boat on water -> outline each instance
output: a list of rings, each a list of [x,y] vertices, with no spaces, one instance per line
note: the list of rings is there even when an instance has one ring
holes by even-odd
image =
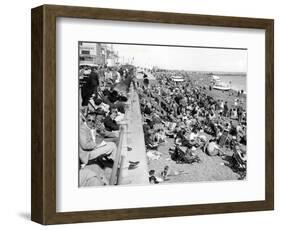
[[[213,87],[213,89],[225,91],[227,91],[231,89],[229,84],[224,83],[220,81],[216,81],[216,82]]]
[[[227,83],[222,82],[220,76],[216,75],[211,75],[211,80],[212,88],[216,90],[227,91],[228,91],[232,88],[230,86],[231,82],[230,84],[225,84]]]
[[[176,76],[173,76],[171,77],[174,82],[183,82],[184,81],[184,77],[182,76],[178,76],[180,75]]]

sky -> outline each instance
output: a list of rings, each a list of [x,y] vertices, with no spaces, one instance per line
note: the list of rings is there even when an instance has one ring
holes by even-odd
[[[170,69],[178,69],[200,71],[242,72],[247,72],[247,50],[235,49],[211,48],[185,47],[163,46],[139,45],[117,44],[113,44],[113,49],[118,52],[121,63],[123,60],[123,56],[125,62],[133,60],[132,64],[138,66],[147,67],[158,66],[159,68]]]

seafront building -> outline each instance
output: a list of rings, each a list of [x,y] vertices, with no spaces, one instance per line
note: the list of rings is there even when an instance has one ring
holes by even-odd
[[[113,46],[101,43],[83,42],[79,42],[79,56],[80,66],[96,66],[100,65],[115,66],[119,64],[118,61],[118,53],[113,50]]]

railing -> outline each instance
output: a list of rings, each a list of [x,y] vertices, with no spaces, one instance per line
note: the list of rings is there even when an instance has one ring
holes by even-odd
[[[131,85],[129,94],[130,96],[128,102],[128,109],[126,114],[127,120],[127,125],[125,128],[126,132],[125,133],[124,148],[122,154],[122,163],[120,173],[118,180],[118,185],[132,185],[143,184],[141,185],[149,184],[148,166],[146,157],[146,153],[143,130],[142,117],[140,109],[139,98],[137,93]],[[132,170],[130,168],[130,161],[139,162],[136,168]]]
[[[141,119],[138,96],[134,90],[133,84],[131,84],[128,96],[128,100],[126,104],[125,122],[121,125],[120,130],[119,142],[118,144],[117,151],[112,170],[111,177],[109,183],[111,185],[117,185],[128,184],[128,180],[130,184],[149,184],[148,177],[149,179],[148,173],[143,133]],[[137,168],[133,170],[129,170],[128,166],[130,161],[138,161],[139,163]],[[128,145],[130,146],[130,150],[128,150]],[[136,117],[136,113],[140,115]],[[136,119],[138,120],[131,120]],[[138,109],[135,108],[138,107]]]
[[[120,169],[122,162],[122,148],[124,136],[125,131],[125,127],[123,126],[121,126],[120,131],[119,140],[116,155],[115,157],[113,166],[111,176],[109,183],[109,185],[117,185],[118,183],[118,179],[120,171]]]
[[[117,185],[120,172],[120,169],[122,164],[122,160],[123,158],[122,153],[124,138],[127,128],[126,124],[121,124],[120,127],[120,131],[119,138],[116,155],[113,166],[111,176],[109,183],[109,185]],[[132,98],[133,92],[132,83],[130,86],[129,95],[128,93],[129,98],[128,99],[126,111],[125,118],[128,119],[128,110],[131,109],[132,105]]]

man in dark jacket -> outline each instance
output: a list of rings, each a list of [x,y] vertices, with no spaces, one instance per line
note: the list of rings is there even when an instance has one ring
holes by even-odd
[[[89,76],[89,77],[86,78],[86,82],[82,87],[81,93],[82,99],[82,106],[87,106],[88,104],[89,99],[91,98],[92,94],[97,93],[97,90],[99,86],[99,78],[97,73],[93,67]]]
[[[224,104],[224,116],[226,117],[228,114],[228,106],[226,101]]]
[[[149,80],[148,77],[144,72],[143,81],[143,83],[147,88],[149,84]]]

